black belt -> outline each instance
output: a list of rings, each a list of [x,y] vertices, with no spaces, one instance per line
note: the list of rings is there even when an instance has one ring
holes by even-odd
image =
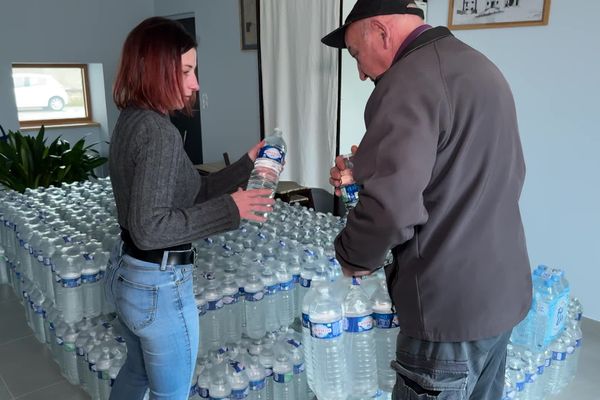
[[[140,260],[153,263],[162,264],[165,254],[167,252],[166,265],[179,265],[194,264],[194,251],[190,249],[191,250],[141,250],[130,246],[123,242],[123,251],[130,256]]]

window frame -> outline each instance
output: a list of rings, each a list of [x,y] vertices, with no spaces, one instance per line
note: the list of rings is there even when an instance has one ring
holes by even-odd
[[[77,68],[81,69],[82,73],[83,94],[85,117],[76,118],[44,119],[22,121],[18,118],[20,127],[25,128],[38,127],[42,125],[47,126],[60,126],[84,124],[94,124],[92,117],[90,92],[89,87],[88,64],[64,63],[59,64],[45,63],[13,63],[11,66],[11,75],[16,72],[14,68]],[[15,88],[13,79],[13,92]],[[16,96],[15,98],[15,105],[16,103]],[[17,115],[18,113],[18,106],[17,108]]]

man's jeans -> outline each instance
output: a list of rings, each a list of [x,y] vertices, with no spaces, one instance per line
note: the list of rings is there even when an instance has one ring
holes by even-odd
[[[398,400],[500,400],[503,392],[506,355],[506,349],[511,331],[498,336],[481,340],[466,342],[431,342],[415,339],[402,334],[398,334],[396,361],[392,361],[392,367],[397,373],[397,379],[392,398]]]
[[[120,252],[117,248],[111,257],[107,270],[105,285],[105,294],[108,301],[113,301],[122,329],[122,334],[127,346],[127,358],[117,377],[110,395],[110,400],[142,400],[147,389],[150,388],[150,399],[184,400],[188,397],[198,349],[199,325],[198,315],[194,299],[192,278],[193,264],[172,266],[155,264],[136,259]]]

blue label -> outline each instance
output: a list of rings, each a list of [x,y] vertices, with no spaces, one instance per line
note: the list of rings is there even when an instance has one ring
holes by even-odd
[[[207,311],[207,304],[203,304],[199,306],[197,306],[197,308],[199,316],[205,315]]]
[[[226,295],[228,296],[224,296],[222,300],[225,305],[229,305],[237,303],[238,301],[239,294],[236,293],[236,294],[232,296]]]
[[[255,162],[264,161],[259,159],[273,160],[279,164],[282,164],[284,160],[285,155],[281,149],[272,145],[266,144],[260,149]]]
[[[276,294],[279,288],[279,284],[275,284],[275,285],[266,286],[264,291],[265,293],[265,295],[272,295]]]
[[[582,343],[582,339],[577,339],[576,342],[576,347],[581,347]]]
[[[358,333],[370,331],[373,327],[373,318],[370,314],[366,316],[358,317],[348,317],[344,318],[344,331],[352,333]]]
[[[553,350],[552,355],[552,360],[559,361],[564,361],[566,358],[566,352],[554,352]]]
[[[288,383],[292,381],[293,379],[293,374],[291,373],[280,374],[278,373],[274,373],[273,376],[273,380],[278,383]]]
[[[310,329],[310,324],[309,315],[304,313],[302,313],[302,326],[305,328]]]
[[[310,288],[311,286],[311,279],[307,278],[300,277],[300,285],[305,288]]]
[[[338,337],[342,334],[342,328],[343,322],[341,320],[330,323],[315,323],[311,321],[311,336],[318,339],[332,339]]]
[[[121,336],[116,336],[114,339],[119,343],[125,343],[125,339]]]
[[[78,278],[68,279],[64,279],[64,278],[60,280],[61,286],[64,288],[73,288],[77,287],[81,285],[81,279],[79,276]]]
[[[287,343],[297,348],[299,348],[301,345],[302,344],[298,341],[294,339],[290,339],[286,341],[288,342]]]
[[[245,369],[244,365],[239,362],[235,361],[231,361],[229,364],[234,370],[234,371],[238,373],[244,371]]]
[[[539,376],[540,375],[544,373],[544,370],[545,366],[543,365],[539,366],[538,365],[536,372]]]
[[[362,278],[354,276],[352,278],[352,285],[361,285],[362,281]]]
[[[279,289],[279,290],[284,291],[289,291],[293,289],[294,287],[294,283],[293,279],[287,282],[281,283],[280,282]]]
[[[208,301],[208,310],[214,311],[215,310],[221,309],[223,306],[223,301],[220,299],[216,301]]]
[[[373,313],[372,316],[375,322],[375,326],[380,329],[390,329],[399,327],[398,319],[396,315],[392,313],[387,313],[383,314],[377,313]]]
[[[190,398],[194,396],[197,392],[197,385],[193,385],[190,387],[189,396],[187,397],[191,397]]]
[[[83,284],[90,283],[94,283],[99,281],[100,275],[101,274],[98,273],[94,274],[82,274],[81,279],[81,283]]]
[[[250,302],[259,301],[263,299],[264,295],[263,291],[255,293],[246,292],[245,295],[245,300]]]
[[[265,387],[265,379],[261,379],[263,380],[251,381],[249,383],[249,389],[253,391],[263,390]]]
[[[198,387],[197,392],[201,398],[209,399],[209,392],[208,388],[206,388]]]
[[[249,392],[249,388],[247,386],[246,388],[240,389],[232,389],[229,399],[237,399],[235,400],[242,399],[246,399],[248,396]]]
[[[525,375],[525,382],[528,383],[534,383],[536,375],[535,374],[527,373]]]
[[[298,284],[300,280],[300,275],[293,275],[293,280],[295,284]]]
[[[305,367],[304,363],[300,363],[302,364],[294,365],[293,368],[293,372],[295,375],[303,373],[305,371]]]
[[[359,201],[359,196],[360,186],[354,182],[350,184],[346,185],[340,187],[341,195],[342,199],[346,205],[354,205]]]
[[[523,391],[525,387],[525,382],[517,382],[515,386],[516,387],[516,391],[519,392]]]

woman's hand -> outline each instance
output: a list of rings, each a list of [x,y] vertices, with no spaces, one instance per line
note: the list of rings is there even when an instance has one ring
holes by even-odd
[[[258,155],[259,150],[265,145],[265,140],[263,139],[257,144],[248,151],[248,153],[247,153],[252,162],[254,162],[256,159]]]
[[[339,187],[341,184],[341,175],[342,177],[341,171],[345,170],[346,168],[343,157],[342,155],[338,155],[335,160],[335,166],[330,169],[330,177],[329,181],[331,185],[335,187],[335,195],[340,196],[341,194]],[[351,148],[351,152],[354,156],[358,150],[358,146],[354,145]]]
[[[239,188],[237,192],[232,193],[231,195],[239,211],[241,219],[263,223],[267,218],[263,215],[272,211],[272,207],[275,201],[269,197],[273,192],[269,189],[262,189],[244,190]]]

